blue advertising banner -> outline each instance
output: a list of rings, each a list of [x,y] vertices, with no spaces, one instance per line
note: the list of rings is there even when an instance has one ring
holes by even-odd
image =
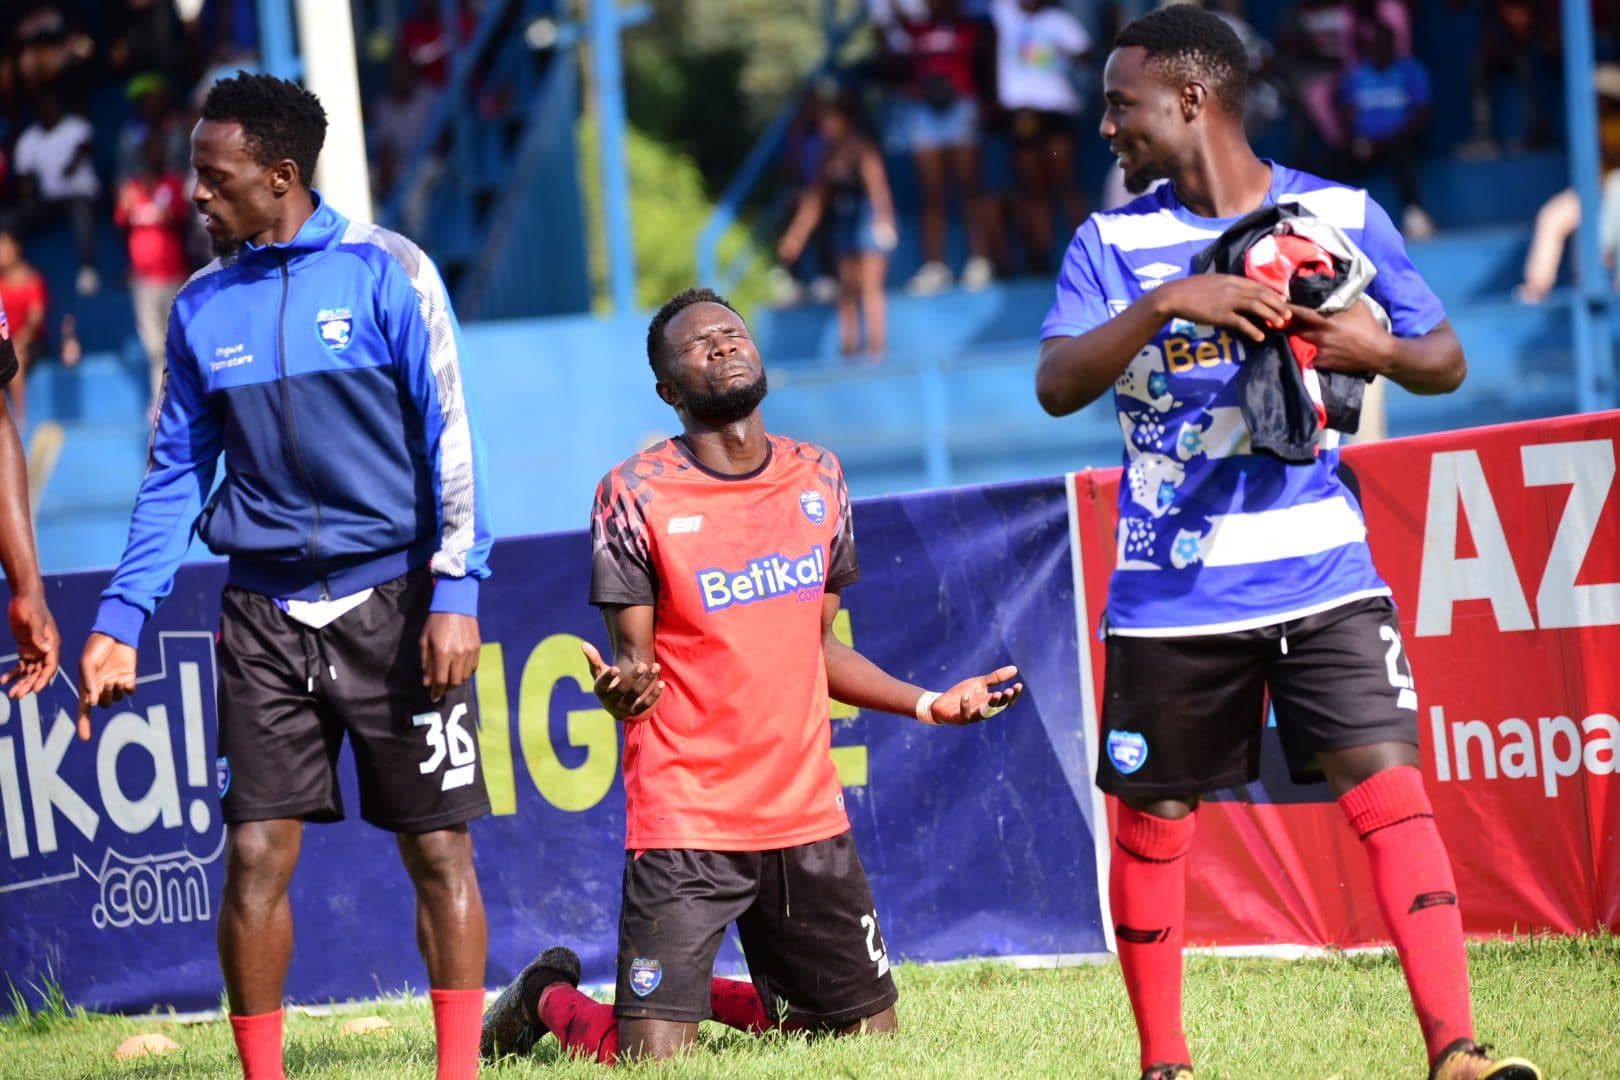
[[[834,754],[890,951],[897,959],[935,961],[980,956],[1079,954],[1106,952],[1093,853],[1096,833],[1080,728],[1082,695],[1067,503],[1061,479],[857,502],[854,514],[864,579],[846,590],[837,632],[893,674],[938,689],[1009,662],[1019,665],[1027,696],[1015,709],[969,729],[928,728],[902,717],[863,714],[834,703]],[[97,710],[91,742],[74,738],[74,670],[106,573],[64,575],[48,582],[70,669],[41,694],[0,706],[0,972],[20,987],[56,982],[72,1003],[109,1010],[217,1008],[222,988],[212,939],[223,869],[218,791],[229,781],[215,755],[214,638],[223,566],[188,565],[142,640],[139,692],[114,710]],[[481,610],[480,743],[494,814],[473,824],[479,875],[490,922],[489,985],[500,986],[544,946],[567,943],[583,956],[586,982],[611,982],[623,861],[624,814],[618,727],[591,695],[581,639],[607,649],[601,618],[585,601],[590,542],[582,531],[499,542]],[[308,827],[292,891],[297,943],[286,989],[293,1001],[366,998],[428,983],[414,943],[413,893],[388,837],[351,817],[358,805],[350,763],[343,763],[346,823]],[[734,937],[721,952],[721,970],[743,969]]]

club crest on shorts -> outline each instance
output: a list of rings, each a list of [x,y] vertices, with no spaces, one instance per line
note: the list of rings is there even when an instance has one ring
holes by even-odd
[[[819,525],[826,519],[826,503],[822,493],[812,489],[808,489],[800,493],[799,500],[800,508],[806,517],[812,524]]]
[[[231,771],[228,757],[222,755],[216,758],[216,784],[219,798],[223,798],[228,791],[231,783]]]
[[[1129,775],[1137,771],[1145,764],[1148,757],[1148,747],[1146,737],[1139,733],[1121,730],[1109,732],[1106,742],[1107,753],[1110,761],[1119,772]]]
[[[660,985],[662,977],[661,965],[658,960],[640,957],[635,957],[630,966],[630,983],[632,991],[639,997],[646,997]]]
[[[342,352],[350,342],[352,334],[353,318],[351,310],[346,308],[321,309],[317,313],[317,327],[322,342],[333,352]]]

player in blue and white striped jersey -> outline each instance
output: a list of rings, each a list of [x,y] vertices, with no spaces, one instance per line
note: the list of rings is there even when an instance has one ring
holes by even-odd
[[[1125,445],[1117,555],[1105,619],[1107,656],[1098,785],[1122,800],[1109,878],[1116,943],[1140,1038],[1145,1080],[1182,1080],[1193,1075],[1180,1009],[1186,860],[1200,795],[1255,780],[1268,693],[1291,771],[1298,780],[1325,775],[1368,852],[1379,905],[1401,958],[1428,1049],[1431,1075],[1446,1080],[1533,1080],[1540,1072],[1522,1059],[1493,1060],[1475,1043],[1456,887],[1417,766],[1416,697],[1388,590],[1372,563],[1358,497],[1340,475],[1337,436],[1328,431],[1313,462],[1291,465],[1252,450],[1234,382],[1249,353],[1282,327],[1315,345],[1318,369],[1380,375],[1416,393],[1450,393],[1466,374],[1462,349],[1437,299],[1415,270],[1388,215],[1364,192],[1259,159],[1242,132],[1246,56],[1227,24],[1193,5],[1171,5],[1122,29],[1104,72],[1106,108],[1100,127],[1139,198],[1116,211],[1091,216],[1069,247],[1044,329],[1036,392],[1048,413],[1066,416],[1111,390]],[[1367,290],[1391,316],[1392,334],[1361,303],[1328,318],[1245,276],[1191,272],[1195,256],[1251,211],[1290,202],[1339,227],[1378,270]]]

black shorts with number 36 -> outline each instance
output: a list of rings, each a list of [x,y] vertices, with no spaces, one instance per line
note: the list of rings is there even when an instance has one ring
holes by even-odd
[[[1305,617],[1264,627],[1212,635],[1166,637],[1108,636],[1097,786],[1116,796],[1151,798],[1193,796],[1257,780],[1268,695],[1291,776],[1297,784],[1321,779],[1317,753],[1383,742],[1417,743],[1417,696],[1398,630],[1395,608],[1386,596],[1352,601]]]
[[[423,682],[419,640],[428,614],[434,584],[424,567],[377,586],[364,602],[318,630],[293,620],[269,597],[230,586],[223,591],[219,643],[219,779],[224,820],[229,824],[284,818],[321,822],[342,820],[344,811],[336,767],[345,734],[351,742],[359,781],[361,818],[393,832],[422,833],[460,824],[490,812],[478,752],[476,706],[470,681],[433,703]]]

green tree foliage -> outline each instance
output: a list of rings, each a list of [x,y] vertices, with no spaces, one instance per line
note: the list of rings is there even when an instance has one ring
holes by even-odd
[[[626,35],[626,104],[632,123],[649,136],[675,148],[695,160],[711,194],[724,188],[764,125],[822,58],[825,47],[822,0],[652,0],[652,18]],[[839,0],[839,18],[846,18],[859,9],[864,0]]]
[[[654,309],[675,293],[697,283],[696,238],[714,207],[692,158],[632,128],[627,139],[633,243],[636,262],[638,304],[645,309]],[[595,307],[604,311],[608,305],[606,237],[597,147],[598,130],[593,119],[584,119],[579,126],[581,170],[589,234],[589,258]],[[731,298],[746,314],[765,299],[768,290],[763,274],[770,261],[756,251],[752,270],[732,292]],[[743,225],[734,225],[723,238],[719,249],[723,261],[756,244]]]

